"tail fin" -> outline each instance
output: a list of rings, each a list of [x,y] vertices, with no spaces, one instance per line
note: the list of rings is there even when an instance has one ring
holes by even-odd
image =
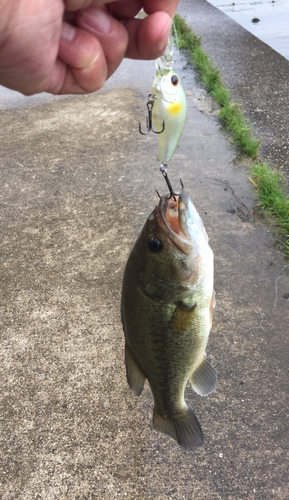
[[[177,441],[179,445],[189,450],[195,450],[203,444],[203,433],[197,418],[189,407],[179,414],[176,419],[172,419],[160,416],[154,408],[153,422],[153,426],[155,430],[162,432],[170,436]]]

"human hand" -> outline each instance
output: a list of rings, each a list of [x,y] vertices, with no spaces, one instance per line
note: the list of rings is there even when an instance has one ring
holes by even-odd
[[[164,51],[170,31],[172,19],[179,0],[33,0],[0,0],[0,84],[28,95],[43,92],[55,94],[79,94],[92,92],[100,89],[117,68],[124,57],[139,59],[154,59],[160,56]],[[142,7],[149,16],[142,20],[133,18]]]

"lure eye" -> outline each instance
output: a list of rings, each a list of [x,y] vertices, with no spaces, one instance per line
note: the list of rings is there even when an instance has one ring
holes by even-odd
[[[156,238],[152,238],[149,242],[148,245],[151,252],[157,253],[162,249],[162,245],[161,241]]]
[[[173,75],[171,78],[171,82],[173,86],[177,86],[179,82],[179,79],[177,75]]]

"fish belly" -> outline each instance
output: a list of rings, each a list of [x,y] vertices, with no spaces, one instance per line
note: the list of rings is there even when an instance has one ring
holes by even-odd
[[[155,404],[153,416],[153,425],[155,429],[170,436],[186,449],[194,450],[203,444],[203,433],[197,418],[185,402],[184,395],[186,383],[192,374],[195,361],[195,357],[199,357],[199,351],[205,344],[204,340],[196,344],[189,331],[182,335],[176,334],[170,326],[172,311],[166,306],[155,303],[139,291],[131,295],[131,289],[129,294],[123,297],[122,310],[126,344],[126,364],[128,384],[138,396],[141,392],[147,377],[153,394]],[[142,297],[141,305],[133,310],[132,305],[132,299],[138,300]]]
[[[123,296],[122,310],[126,342],[136,363],[149,382],[155,399],[156,405],[160,410],[166,413],[178,411],[185,406],[184,395],[184,390],[187,382],[201,362],[203,358],[209,334],[209,321],[205,321],[208,315],[197,313],[190,325],[183,323],[186,328],[184,332],[172,319],[177,307],[156,302],[147,297],[139,287],[133,291],[133,287],[129,287],[128,294]],[[176,320],[181,324],[181,319]],[[135,302],[135,308],[131,305]]]
[[[154,300],[143,291],[136,276],[128,261],[124,279],[122,298],[122,318],[126,345],[125,352],[127,376],[128,383],[135,394],[139,395],[144,387],[145,379],[148,379],[153,395],[155,404],[153,418],[154,429],[169,435],[179,443],[183,448],[194,450],[203,444],[203,435],[201,427],[192,410],[187,406],[184,395],[186,385],[189,379],[193,388],[197,393],[204,396],[215,390],[217,380],[215,371],[206,356],[205,351],[211,327],[211,313],[213,293],[212,286],[212,279],[204,279],[203,286],[192,300],[185,304],[181,302],[169,304]]]

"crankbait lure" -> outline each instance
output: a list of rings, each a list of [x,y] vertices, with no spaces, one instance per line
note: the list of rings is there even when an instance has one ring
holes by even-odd
[[[159,148],[158,160],[162,163],[162,167],[166,167],[167,163],[171,160],[182,134],[185,123],[187,111],[185,92],[180,82],[180,77],[173,71],[172,67],[174,62],[173,57],[173,38],[171,33],[166,48],[163,54],[155,61],[156,67],[156,73],[153,82],[147,105],[148,109],[147,129],[144,133],[139,126],[140,132],[145,136],[150,130],[158,134]],[[153,122],[155,129],[151,128]]]

